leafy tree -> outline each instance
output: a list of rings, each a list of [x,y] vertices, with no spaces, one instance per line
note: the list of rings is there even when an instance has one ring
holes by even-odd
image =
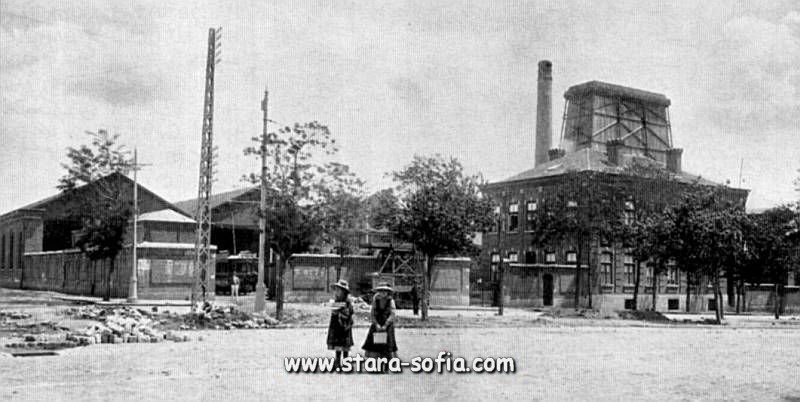
[[[366,218],[364,214],[364,199],[361,193],[361,181],[353,183],[352,187],[336,189],[329,192],[326,205],[325,218],[323,222],[324,227],[322,231],[323,240],[333,247],[335,253],[339,255],[339,261],[336,274],[336,280],[340,279],[345,256],[354,253],[358,247],[358,241],[357,230],[365,228],[366,224]]]
[[[726,269],[742,258],[743,248],[743,230],[746,220],[743,206],[736,203],[725,196],[722,188],[703,187],[685,193],[679,203],[669,206],[666,214],[672,225],[671,234],[670,255],[693,277],[695,285],[699,290],[700,278],[710,278],[714,290],[717,323],[723,323],[724,317],[720,280]],[[687,290],[687,309],[689,303]]]
[[[110,299],[116,257],[122,249],[125,232],[133,210],[129,195],[125,189],[125,182],[119,174],[127,174],[134,166],[129,152],[121,145],[117,144],[118,134],[110,135],[104,129],[95,133],[87,132],[92,138],[91,144],[68,149],[67,157],[69,162],[62,165],[68,172],[59,179],[58,189],[68,192],[74,191],[82,185],[82,205],[72,213],[72,219],[81,223],[82,227],[76,244],[90,260],[109,260],[109,266],[106,277],[104,300]]]
[[[372,200],[371,223],[375,228],[385,228],[396,232],[399,238],[414,244],[417,250],[423,254],[425,261],[422,295],[422,319],[427,320],[430,301],[430,285],[436,257],[445,254],[464,254],[476,251],[473,241],[475,235],[488,229],[493,222],[492,202],[483,196],[481,189],[484,183],[480,176],[472,176],[465,174],[462,164],[455,158],[446,159],[440,155],[428,156],[415,156],[411,163],[402,169],[391,174],[397,185],[392,191],[379,192]]]
[[[338,150],[328,128],[315,121],[281,128],[275,132],[251,138],[256,145],[245,148],[244,155],[257,157],[259,161],[264,155],[267,165],[262,174],[252,173],[243,179],[259,185],[263,177],[267,187],[267,206],[264,212],[268,232],[265,237],[268,244],[278,258],[275,286],[276,318],[281,320],[283,309],[283,276],[287,262],[294,254],[307,251],[311,245],[322,239],[322,234],[335,225],[329,224],[336,194],[354,193],[359,181],[346,165],[329,161]]]
[[[748,223],[744,232],[744,238],[746,246],[746,254],[742,265],[745,271],[740,276],[754,282],[760,282],[760,277],[774,284],[774,315],[777,320],[783,309],[785,288],[790,268],[794,262],[792,251],[798,244],[798,240],[793,234],[794,225],[798,218],[798,213],[789,206],[785,205],[767,210],[760,214],[749,216]]]
[[[582,287],[580,271],[585,258],[586,266],[590,267],[589,261],[591,244],[602,239],[613,239],[619,234],[618,224],[623,220],[622,209],[624,194],[614,182],[605,174],[591,171],[587,172],[570,171],[564,175],[561,185],[556,188],[553,195],[542,202],[542,206],[537,209],[533,216],[531,228],[532,244],[538,247],[565,241],[572,243],[575,247],[577,258],[575,289],[575,309],[579,308]],[[591,269],[588,270],[589,307],[592,307],[591,290],[595,281]]]
[[[674,188],[677,183],[674,173],[646,160],[632,159],[630,163],[624,166],[621,174],[631,180],[638,181],[639,185],[650,184],[651,191],[633,191],[640,186],[619,186],[624,193],[625,204],[622,219],[615,236],[628,250],[635,262],[633,304],[633,310],[638,310],[638,299],[641,282],[641,264],[649,261],[652,277],[652,309],[656,310],[659,285],[657,280],[665,271],[670,258],[671,230],[671,222],[665,218],[664,211],[667,197],[665,193],[667,189]]]

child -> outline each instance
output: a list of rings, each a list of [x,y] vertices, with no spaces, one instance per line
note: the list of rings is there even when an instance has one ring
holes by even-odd
[[[375,289],[376,293],[373,299],[371,313],[372,323],[370,327],[363,347],[366,357],[378,358],[383,357],[389,359],[396,356],[397,349],[393,324],[395,315],[394,316],[395,305],[392,295],[393,290],[388,283],[384,282],[379,284]]]
[[[342,279],[335,283],[331,284],[331,288],[335,291],[335,298],[332,304],[332,310],[327,339],[327,345],[329,350],[335,350],[335,368],[341,367],[342,359],[348,356],[349,351],[353,344],[352,332],[354,308],[349,298],[350,291],[348,282]]]

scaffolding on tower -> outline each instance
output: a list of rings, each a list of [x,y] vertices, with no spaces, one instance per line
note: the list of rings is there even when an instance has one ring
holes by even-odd
[[[191,298],[192,311],[196,308],[198,296],[204,303],[207,299],[209,275],[213,270],[214,259],[211,250],[210,238],[211,234],[211,220],[209,199],[212,189],[214,163],[213,130],[214,82],[215,65],[219,63],[221,28],[210,28],[208,36],[208,47],[205,86],[204,107],[202,130],[197,208],[196,213],[197,229],[195,269],[196,280],[192,287]]]

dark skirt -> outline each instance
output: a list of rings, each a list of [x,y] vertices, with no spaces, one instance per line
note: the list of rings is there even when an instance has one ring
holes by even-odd
[[[389,324],[385,329],[387,333],[387,342],[384,344],[375,344],[373,335],[377,330],[376,324],[373,323],[370,327],[365,341],[362,347],[363,350],[385,357],[391,357],[393,353],[398,351],[395,339],[395,333],[393,324]]]
[[[352,328],[349,326],[342,326],[336,315],[332,315],[329,326],[327,340],[328,349],[333,349],[348,350],[354,343],[352,335]]]

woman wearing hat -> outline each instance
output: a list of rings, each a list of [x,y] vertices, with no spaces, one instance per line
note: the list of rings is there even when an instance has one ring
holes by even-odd
[[[335,298],[331,306],[332,310],[327,339],[327,345],[329,350],[335,350],[336,358],[335,367],[341,367],[341,363],[342,359],[348,356],[350,348],[353,346],[352,330],[354,309],[352,303],[349,298],[350,291],[348,282],[342,279],[330,285],[335,293]]]
[[[369,329],[363,348],[367,357],[372,357],[377,358],[382,357],[389,358],[396,357],[397,348],[395,340],[394,325],[393,327],[395,304],[392,295],[393,291],[388,282],[382,282],[374,289],[376,293],[373,298],[371,312],[372,323]]]

